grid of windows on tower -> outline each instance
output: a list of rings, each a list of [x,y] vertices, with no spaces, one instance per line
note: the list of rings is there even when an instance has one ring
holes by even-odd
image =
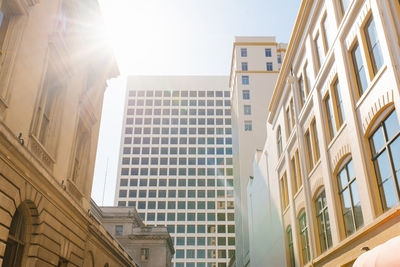
[[[173,261],[174,266],[226,266],[235,249],[232,147],[231,104],[229,91],[193,90],[168,91],[156,90],[130,90],[128,94],[123,133],[117,201],[118,206],[133,206],[137,208],[139,215],[148,225],[163,225],[167,227],[174,243],[176,252]]]

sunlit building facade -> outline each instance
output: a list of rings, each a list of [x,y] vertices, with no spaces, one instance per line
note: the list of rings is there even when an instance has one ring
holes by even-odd
[[[190,266],[227,266],[229,258],[233,256],[235,247],[232,148],[231,103],[227,77],[213,77],[191,76],[175,77],[128,77],[120,155],[119,170],[115,201],[116,206],[134,206],[147,225],[166,225],[173,240],[175,251],[172,265],[177,267]]]
[[[114,57],[98,34],[101,20],[100,11],[97,1],[72,1],[2,0],[0,4],[0,43],[1,47],[0,90],[0,265],[5,267],[36,266],[137,266],[131,257],[91,214],[90,205],[94,167],[103,95],[107,80],[120,75]]]
[[[266,242],[285,247],[284,253],[266,253],[270,262],[278,262],[283,258],[286,266],[351,266],[357,257],[366,250],[371,249],[399,234],[400,220],[399,204],[400,128],[400,76],[399,72],[400,58],[400,1],[327,0],[323,1],[306,0],[302,2],[288,48],[269,108],[267,139],[264,149],[256,154],[254,168],[255,180],[269,188],[268,193],[269,204],[264,212],[272,215],[269,230],[274,236]],[[281,226],[280,233],[275,233],[277,223]]]
[[[247,187],[250,179],[253,175],[252,167],[254,154],[257,149],[262,149],[265,141],[266,135],[267,105],[270,101],[286,49],[286,44],[277,43],[275,37],[235,37],[233,49],[230,78],[230,88],[232,95],[233,153],[234,169],[236,244],[235,262],[237,266],[248,266],[251,262],[250,260],[252,252],[263,247],[259,247],[251,248],[249,241],[253,237],[249,235],[249,229],[253,226],[251,222],[247,192]],[[263,229],[257,229],[257,237],[261,237],[259,231],[263,231]],[[257,203],[262,206],[262,202],[258,201]]]

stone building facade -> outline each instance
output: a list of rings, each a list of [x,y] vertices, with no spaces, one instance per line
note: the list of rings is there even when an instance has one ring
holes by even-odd
[[[89,213],[93,173],[103,95],[107,79],[118,76],[118,69],[112,54],[102,41],[98,29],[101,24],[99,7],[97,1],[25,0],[2,0],[0,4],[0,32],[1,60],[0,77],[0,265],[5,266],[136,266],[133,260]]]
[[[170,267],[172,258],[175,251],[173,245],[171,237],[168,232],[167,228],[162,226],[146,226],[138,214],[136,208],[132,207],[97,207],[93,201],[92,203],[92,213],[102,224],[105,228],[126,250],[132,257],[136,263],[143,267]]]
[[[400,45],[400,1],[378,0],[364,1],[360,0],[346,1],[327,0],[323,1],[303,0],[269,107],[267,139],[263,150],[256,153],[254,164],[254,182],[268,187],[268,204],[263,211],[271,218],[267,226],[270,236],[263,245],[269,247],[283,246],[282,254],[273,249],[259,256],[271,263],[281,262],[287,266],[351,266],[357,257],[367,249],[375,247],[400,233],[399,177],[400,93]]]

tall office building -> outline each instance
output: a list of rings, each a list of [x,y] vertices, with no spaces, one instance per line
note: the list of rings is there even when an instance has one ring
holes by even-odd
[[[248,219],[251,203],[248,203],[248,196],[247,189],[250,178],[254,176],[252,167],[254,154],[257,149],[262,149],[266,138],[267,104],[270,100],[286,49],[286,44],[277,43],[275,37],[236,37],[234,42],[230,81],[230,86],[232,93],[233,145],[235,199],[236,241],[236,266],[249,266],[251,253],[259,249],[265,249],[261,247],[250,248],[250,241],[249,229],[257,232],[253,237],[258,238],[260,233],[265,231],[261,224],[257,229]],[[259,209],[263,209],[265,202],[264,198],[254,201],[253,210],[256,215]],[[258,191],[262,188],[254,188]]]
[[[173,239],[176,252],[173,261],[175,267],[191,266],[195,267],[228,266],[229,258],[234,255],[235,243],[232,152],[231,100],[228,85],[228,77],[213,77],[188,76],[184,77],[130,77],[128,81],[120,155],[119,172],[116,190],[115,204],[119,206],[135,206],[147,225],[166,225]]]

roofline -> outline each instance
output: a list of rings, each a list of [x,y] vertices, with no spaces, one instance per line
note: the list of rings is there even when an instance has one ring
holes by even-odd
[[[299,41],[299,36],[304,28],[305,23],[308,18],[304,16],[306,12],[310,10],[311,6],[312,0],[303,0],[301,4],[296,20],[286,52],[278,79],[276,83],[274,91],[268,107],[269,114],[267,119],[269,123],[272,123],[274,117],[276,112],[277,106],[279,103],[278,99],[281,97],[286,81],[282,79],[287,78],[287,73],[290,71],[293,58],[297,50],[294,49]]]

